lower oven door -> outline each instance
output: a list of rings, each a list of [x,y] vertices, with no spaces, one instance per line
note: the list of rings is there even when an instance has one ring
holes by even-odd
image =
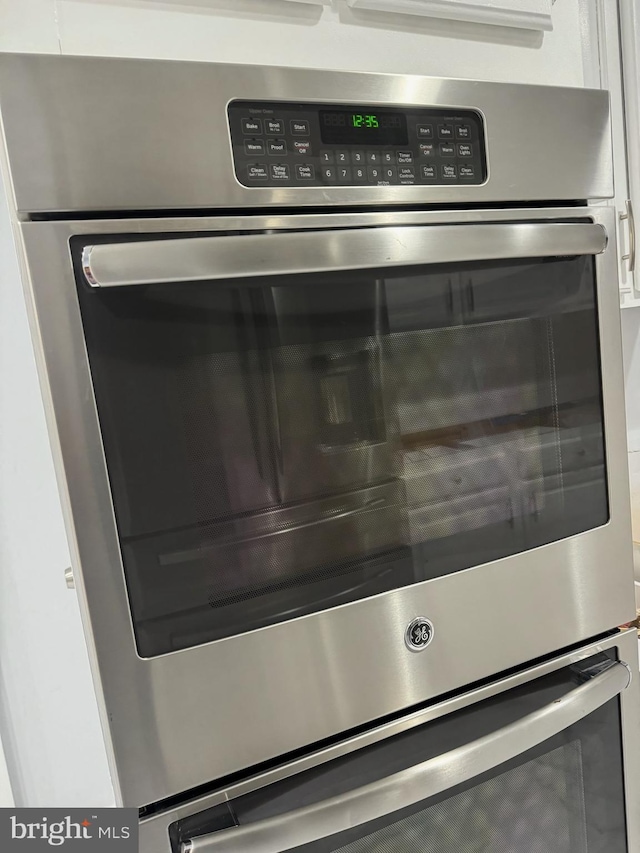
[[[155,820],[142,825],[143,852],[168,848],[167,838],[160,844],[161,824],[168,833],[173,853],[399,853],[631,853],[639,848],[636,830],[638,689],[629,686],[636,664],[635,633],[618,638],[631,657],[631,664],[619,662],[620,649],[580,651],[580,661],[558,660],[468,693],[343,743],[224,792],[225,803],[198,809],[173,821],[176,813]]]
[[[104,699],[119,795],[126,804],[145,805],[321,741],[608,631],[634,617],[615,234],[611,210],[562,210],[379,213],[21,224],[60,445],[74,566]]]

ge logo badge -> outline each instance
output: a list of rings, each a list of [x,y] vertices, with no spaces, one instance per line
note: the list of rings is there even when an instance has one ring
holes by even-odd
[[[427,619],[423,617],[418,617],[409,624],[405,632],[405,642],[409,650],[414,651],[420,651],[427,647],[433,638],[434,630],[432,623]]]

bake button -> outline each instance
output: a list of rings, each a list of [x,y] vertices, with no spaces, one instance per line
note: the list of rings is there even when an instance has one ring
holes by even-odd
[[[253,140],[246,140],[244,143],[244,150],[246,155],[260,156],[264,156],[265,152],[264,142],[261,140],[251,139]]]
[[[320,160],[322,164],[329,164],[334,163],[334,152],[331,150],[320,150]]]
[[[455,157],[455,145],[446,143],[440,143],[439,148],[439,152],[440,156],[447,157]]]
[[[367,175],[369,183],[378,183],[382,178],[382,168],[379,166],[369,166],[367,170]]]
[[[417,137],[424,140],[429,139],[429,140],[434,138],[433,125],[429,124],[418,124],[417,127]]]
[[[338,165],[346,165],[350,163],[350,152],[347,150],[337,150],[335,153],[335,160]]]
[[[353,168],[353,177],[354,183],[365,183],[367,180],[367,172],[366,167],[362,166],[358,167],[357,166]]]
[[[475,178],[475,169],[473,165],[459,165],[459,172],[460,178],[467,178],[465,179]]]
[[[336,183],[336,166],[323,166],[321,170],[322,178],[324,183]]]
[[[471,144],[467,143],[459,143],[457,146],[457,152],[459,157],[473,157],[473,149]]]
[[[398,179],[398,169],[394,166],[383,166],[383,179],[391,183],[396,183]]]
[[[272,156],[279,156],[283,155],[287,153],[286,142],[282,139],[276,139],[272,140],[268,140],[267,145],[268,154]]]
[[[265,119],[264,122],[265,128],[265,132],[267,135],[278,136],[283,136],[285,132],[284,127],[284,121],[280,119]]]
[[[471,130],[470,125],[466,124],[457,124],[455,128],[456,138],[461,140],[464,139],[471,139]]]
[[[296,176],[297,180],[304,181],[314,180],[315,176],[315,170],[313,164],[296,164],[295,168],[296,172]]]
[[[293,120],[290,122],[291,134],[299,136],[308,136],[310,133],[309,121],[303,120]]]
[[[397,151],[397,161],[399,165],[404,164],[409,164],[413,163],[413,152],[409,151]]]
[[[312,153],[311,146],[311,142],[308,140],[294,140],[293,143],[294,152],[297,154],[310,156]]]
[[[437,177],[435,164],[431,164],[427,165],[421,165],[421,176],[423,180],[430,181],[435,181]]]
[[[453,138],[453,126],[450,124],[440,124],[437,126],[438,138],[441,139],[449,139]]]
[[[365,164],[365,156],[364,151],[358,150],[352,150],[351,153],[351,164],[356,165]]]
[[[457,178],[457,169],[456,165],[452,164],[441,164],[441,175],[443,179],[448,179],[448,180]]]
[[[251,180],[266,180],[268,177],[268,168],[266,164],[251,164],[247,166],[247,177]]]
[[[381,156],[381,160],[383,165],[395,165],[397,161],[396,158],[395,152],[389,151],[384,151]]]
[[[242,131],[245,135],[257,136],[262,134],[262,121],[258,119],[248,118],[241,119]]]
[[[413,167],[405,166],[398,166],[398,177],[401,183],[404,182],[413,182],[415,179],[415,170]]]
[[[381,161],[381,155],[376,151],[368,151],[366,154],[366,161],[369,166],[379,164]]]
[[[272,164],[270,169],[271,175],[271,179],[279,181],[289,181],[290,177],[289,166],[285,164]]]
[[[338,183],[345,184],[352,184],[352,171],[350,167],[337,166]]]
[[[423,157],[431,157],[435,156],[435,145],[432,143],[420,143],[419,147],[420,149],[420,155]]]

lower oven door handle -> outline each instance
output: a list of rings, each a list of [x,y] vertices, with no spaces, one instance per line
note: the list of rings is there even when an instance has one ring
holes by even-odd
[[[107,287],[286,275],[411,265],[519,258],[600,254],[607,246],[607,235],[602,225],[591,223],[534,223],[479,224],[360,228],[198,237],[87,245],[82,252],[82,267],[87,280],[93,287]]]
[[[522,754],[579,721],[622,692],[630,683],[630,669],[626,664],[612,662],[588,681],[550,704],[490,734],[412,767],[342,795],[263,821],[192,838],[182,843],[182,853],[208,853],[213,850],[227,853],[278,853],[319,840],[380,818],[446,791]]]

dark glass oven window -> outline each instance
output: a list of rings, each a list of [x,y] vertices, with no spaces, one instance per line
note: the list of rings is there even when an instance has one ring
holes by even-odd
[[[604,524],[608,518],[593,258],[575,257],[335,273],[244,281],[180,283],[93,290],[81,282],[79,296],[138,646],[146,657],[254,629],[504,557]]]

